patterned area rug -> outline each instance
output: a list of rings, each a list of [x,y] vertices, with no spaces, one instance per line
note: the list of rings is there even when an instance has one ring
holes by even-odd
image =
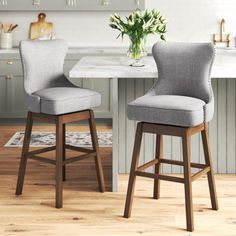
[[[53,132],[32,132],[30,145],[32,146],[30,147],[45,147],[54,146],[55,144],[55,133]],[[92,146],[90,133],[86,132],[67,132],[66,135],[66,143],[70,145],[82,147],[90,147]],[[4,147],[22,147],[24,136],[24,132],[16,132],[12,137],[5,145]],[[99,132],[98,134],[98,138],[100,147],[111,147],[112,145],[112,133],[110,132]]]

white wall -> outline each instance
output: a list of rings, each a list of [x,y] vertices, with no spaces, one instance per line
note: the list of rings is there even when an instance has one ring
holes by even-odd
[[[212,33],[219,32],[219,21],[224,17],[226,21],[226,27],[232,36],[232,44],[235,45],[236,27],[236,0],[146,0],[146,4],[149,9],[155,8],[160,10],[163,16],[165,16],[168,20],[168,40],[173,41],[210,41],[212,38]],[[120,39],[116,40],[117,32],[108,27],[108,18],[110,13],[104,12],[54,12],[48,12],[48,21],[54,22],[55,27],[56,37],[66,39],[71,46],[118,46],[127,45],[128,39],[123,42]],[[37,13],[4,13],[0,12],[0,21],[18,23],[20,27],[15,31],[14,40],[14,44],[17,45],[20,39],[27,39],[28,33],[29,23],[37,19]],[[157,39],[154,37],[149,37],[148,44],[151,45]]]

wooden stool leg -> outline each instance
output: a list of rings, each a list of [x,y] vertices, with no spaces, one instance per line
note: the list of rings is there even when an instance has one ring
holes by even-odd
[[[99,190],[102,192],[104,192],[106,191],[105,187],[105,183],[103,171],[102,163],[100,154],[98,141],[97,134],[96,125],[93,111],[91,109],[90,111],[90,115],[89,124],[92,141],[93,149],[96,153],[97,154],[95,157],[95,162],[97,174],[98,182],[99,186]]]
[[[183,152],[184,172],[184,178],[185,184],[184,182],[185,190],[185,198],[186,216],[187,226],[187,230],[192,232],[194,229],[193,207],[192,198],[192,186],[191,175],[190,156],[190,136],[188,132],[188,129],[186,129],[183,135],[182,140]]]
[[[62,202],[63,195],[62,190],[63,170],[63,129],[63,125],[61,121],[61,117],[59,116],[57,121],[56,124],[56,208],[62,208],[63,203]]]
[[[207,130],[207,126],[205,123],[205,129],[201,132],[203,145],[204,152],[206,165],[210,166],[210,170],[207,174],[208,179],[208,183],[210,192],[211,201],[212,209],[214,210],[218,210],[218,203],[216,190],[214,177],[213,172],[213,170],[211,156],[210,150],[208,137]]]
[[[66,159],[66,151],[65,147],[66,143],[66,124],[63,124],[63,161],[67,160]],[[66,164],[63,164],[63,181],[66,181]]]
[[[156,156],[155,158],[159,160],[162,158],[163,152],[163,136],[159,134],[157,134],[156,137],[156,151],[155,156]],[[160,180],[158,179],[154,179],[154,187],[153,198],[155,199],[159,199],[160,197]],[[155,172],[156,174],[160,174],[161,167],[160,163],[157,163],[155,166]]]
[[[136,179],[136,176],[135,171],[137,170],[139,162],[140,151],[142,138],[142,123],[138,123],[136,133],[132,160],[130,173],[129,178],[128,188],[127,193],[125,206],[124,215],[125,218],[129,218],[131,215],[132,206],[133,200],[134,191]]]
[[[32,114],[33,113],[29,112],[28,113],[26,124],[24,140],[23,145],[21,159],[19,168],[17,184],[16,189],[16,195],[21,195],[22,193],[24,181],[25,174],[27,162],[27,154],[29,150],[30,140],[32,129],[33,122],[32,118]]]

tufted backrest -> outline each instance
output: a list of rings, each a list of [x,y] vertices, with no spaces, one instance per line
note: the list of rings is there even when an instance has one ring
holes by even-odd
[[[31,94],[39,90],[52,87],[59,86],[66,80],[63,71],[64,60],[67,52],[67,46],[65,41],[61,40],[48,40],[44,41],[20,41],[20,53],[22,61],[24,76],[24,86],[26,94]]]
[[[210,43],[183,43],[161,42],[157,42],[153,47],[153,55],[157,65],[158,71],[158,80],[154,88],[157,95],[177,95],[188,96],[198,98],[208,103],[213,97],[210,76],[212,66],[214,59],[215,51],[213,45]]]

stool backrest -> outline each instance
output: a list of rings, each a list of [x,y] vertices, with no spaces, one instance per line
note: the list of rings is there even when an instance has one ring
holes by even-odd
[[[153,55],[157,65],[158,71],[158,80],[154,88],[156,95],[177,95],[188,96],[198,98],[208,103],[212,99],[213,93],[212,94],[211,80],[210,75],[215,53],[214,46],[210,43],[185,43],[163,42],[157,42],[153,47]]]
[[[64,82],[65,78],[63,70],[64,61],[67,51],[67,43],[63,40],[47,40],[43,41],[20,41],[20,53],[22,61],[23,70],[24,76],[24,88],[26,93],[31,94],[39,90],[52,87],[58,86]]]

